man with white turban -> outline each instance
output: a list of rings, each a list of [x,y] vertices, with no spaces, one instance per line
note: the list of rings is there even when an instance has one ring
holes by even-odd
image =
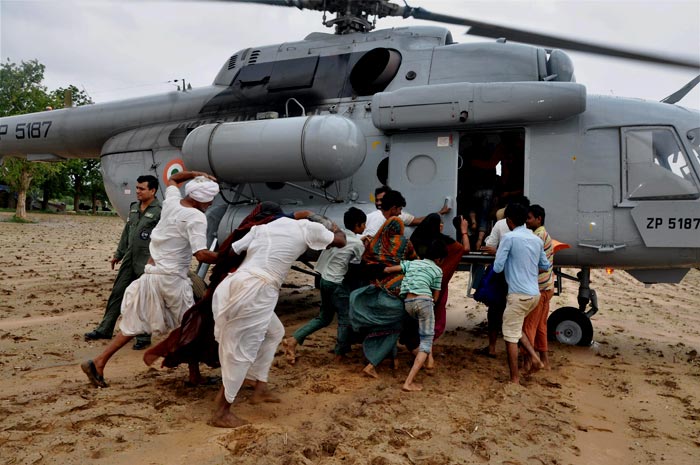
[[[255,382],[255,390],[250,402],[280,402],[267,391],[268,374],[277,348],[284,335],[284,327],[274,312],[281,287],[292,265],[307,249],[322,250],[328,247],[345,247],[347,237],[337,226],[329,222],[332,231],[321,224],[304,219],[297,220],[283,217],[267,224],[255,226],[242,238],[231,245],[236,254],[247,253],[240,267],[221,282],[214,292],[212,303],[212,309],[215,322],[214,335],[219,344],[219,356],[221,365],[223,386],[217,396],[211,424],[218,427],[236,427],[248,423],[229,410],[241,386],[246,379]]]
[[[120,325],[121,332],[97,358],[81,363],[81,368],[95,387],[108,387],[103,375],[105,366],[111,357],[135,336],[144,333],[167,333],[178,326],[185,311],[194,304],[191,282],[187,276],[192,256],[203,263],[215,263],[217,253],[207,250],[206,237],[207,220],[204,213],[220,190],[214,178],[206,173],[184,171],[170,177],[162,206],[161,219],[151,233],[150,253],[151,258],[145,267],[144,274],[126,289],[121,307],[122,319]],[[182,198],[179,186],[186,181],[190,181],[185,188],[186,196]]]

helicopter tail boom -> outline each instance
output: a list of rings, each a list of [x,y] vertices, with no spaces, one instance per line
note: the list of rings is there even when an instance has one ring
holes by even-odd
[[[184,92],[172,92],[147,98],[138,98],[106,103],[0,118],[0,156],[26,157],[31,160],[58,160],[72,158],[92,158],[100,156],[103,146],[108,139],[115,135],[130,129],[173,120],[174,108],[177,108],[179,118],[185,119],[197,116],[204,103],[222,90],[213,86]]]

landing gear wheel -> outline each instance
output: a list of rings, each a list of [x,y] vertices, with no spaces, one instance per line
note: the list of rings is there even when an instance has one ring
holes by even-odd
[[[587,346],[591,344],[593,336],[593,328],[589,318],[577,308],[573,307],[562,307],[553,312],[549,317],[547,322],[548,330],[548,336],[550,340],[556,340],[561,343],[570,345]]]

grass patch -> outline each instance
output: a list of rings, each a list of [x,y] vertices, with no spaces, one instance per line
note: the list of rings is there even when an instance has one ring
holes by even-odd
[[[17,223],[24,224],[30,223],[34,223],[36,222],[30,219],[25,219],[12,215],[12,216],[8,218],[3,220],[5,222]]]

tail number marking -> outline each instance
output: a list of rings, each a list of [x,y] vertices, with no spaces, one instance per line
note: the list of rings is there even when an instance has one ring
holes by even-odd
[[[51,121],[42,121],[44,122],[17,123],[15,130],[15,139],[25,139],[46,138],[52,123]],[[7,132],[6,124],[5,127],[5,133],[0,125],[0,137]]]
[[[646,217],[647,222],[646,229],[660,229],[664,228],[671,230],[696,230],[700,229],[700,218],[696,217],[686,217],[668,218],[665,223],[664,218],[656,217]]]

